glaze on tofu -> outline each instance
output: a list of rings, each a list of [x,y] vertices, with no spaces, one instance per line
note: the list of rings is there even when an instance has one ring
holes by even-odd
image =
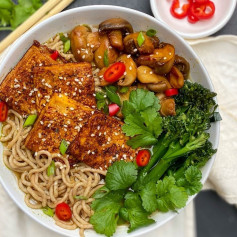
[[[80,102],[83,104],[91,107],[96,105],[95,97],[93,96],[95,89],[94,80],[92,76],[92,68],[90,63],[69,63],[62,65],[54,65],[34,68],[33,72],[34,80],[34,86],[37,90],[36,96],[36,100],[37,110],[40,111],[44,108],[49,101],[54,92],[64,94],[70,98]]]
[[[113,117],[111,117],[100,112],[90,117],[88,123],[85,124],[80,131],[73,142],[70,145],[68,149],[68,154],[72,155],[75,159],[88,165],[94,168],[106,169],[114,162],[119,160],[132,161],[136,156],[136,151],[127,145],[125,144],[128,139],[122,131],[123,122]]]
[[[0,99],[7,102],[8,106],[19,113],[24,116],[25,115],[32,114],[36,113],[36,103],[34,85],[32,75],[32,71],[35,66],[40,66],[56,64],[63,63],[59,60],[55,61],[50,57],[51,51],[45,46],[40,45],[38,42],[35,42],[25,54],[23,57],[11,72],[7,75],[3,81],[0,86]]]
[[[64,95],[60,94],[54,94],[49,102],[45,108],[43,109],[34,126],[27,137],[25,142],[25,146],[29,149],[35,152],[42,150],[46,150],[52,153],[60,153],[59,149],[61,142],[63,139],[70,143],[73,141],[80,130],[87,121],[90,116],[97,112],[90,108],[76,101],[71,99]]]

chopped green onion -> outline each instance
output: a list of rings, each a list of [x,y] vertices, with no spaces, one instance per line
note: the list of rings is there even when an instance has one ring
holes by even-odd
[[[85,25],[86,29],[87,27],[90,32],[92,31],[91,27],[87,24],[83,24],[84,27]]]
[[[137,40],[139,47],[144,43],[145,39],[144,34],[143,36],[143,32],[140,32],[137,38]]]
[[[105,87],[106,93],[106,94],[108,98],[111,102],[116,104],[120,106],[121,106],[121,103],[120,98],[116,92],[117,88],[113,86],[107,86]]]
[[[65,154],[68,147],[68,142],[66,140],[62,140],[60,145],[59,149],[62,155],[64,155]]]
[[[68,36],[67,38],[63,33],[60,33],[59,36],[60,36],[60,40],[64,42],[64,43],[68,40]]]
[[[106,49],[104,53],[104,58],[103,62],[104,60],[104,64],[107,68],[109,65],[109,61],[108,54],[108,50]]]
[[[98,110],[104,109],[106,105],[106,101],[104,100],[98,100],[97,102],[97,106]]]
[[[55,171],[55,163],[53,160],[49,166],[48,166],[47,170],[47,174],[49,177],[53,175],[54,175]]]
[[[23,127],[32,126],[35,122],[37,118],[37,115],[35,114],[31,114],[33,115],[29,115],[25,121]]]
[[[47,206],[43,208],[42,209],[43,213],[51,217],[55,216],[54,215],[54,210]]]
[[[157,31],[153,29],[149,29],[146,33],[146,35],[152,37],[156,35]]]
[[[66,53],[70,50],[71,46],[71,43],[69,39],[64,43],[64,51],[63,49],[64,53]]]
[[[123,94],[127,93],[129,89],[129,87],[120,87],[119,92]]]
[[[88,198],[84,196],[74,196],[74,199],[81,200],[88,200]]]

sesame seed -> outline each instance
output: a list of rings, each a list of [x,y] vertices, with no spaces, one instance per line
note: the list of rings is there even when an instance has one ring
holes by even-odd
[[[72,107],[70,107],[70,110],[73,111],[75,109]]]
[[[151,72],[150,70],[150,74],[153,74],[152,70]]]
[[[166,58],[168,57],[164,57],[164,60],[168,59]]]
[[[89,46],[92,48],[94,48],[94,45]]]
[[[68,127],[68,125],[64,125],[64,127]]]
[[[111,141],[111,139],[112,138],[108,137],[108,141]]]
[[[60,99],[62,96],[62,94],[59,94]]]
[[[18,82],[18,81],[15,77],[14,82]]]
[[[132,70],[132,66],[131,67],[130,65],[129,70]]]
[[[101,136],[101,132],[100,131],[99,136]]]
[[[60,76],[59,75],[59,79],[62,80],[64,78]]]
[[[132,51],[137,52],[139,50],[136,48]]]
[[[31,100],[31,103],[36,103],[35,100]]]
[[[19,103],[15,102],[15,106],[16,105]]]
[[[91,152],[89,149],[87,153],[90,154]]]
[[[91,137],[94,137],[95,135],[96,134],[91,134]]]
[[[125,70],[124,75],[124,76],[128,74],[127,73]]]
[[[122,148],[124,148],[124,144],[122,144]]]
[[[99,59],[102,59],[102,56],[98,56]]]
[[[40,68],[43,64],[41,63],[39,64]]]
[[[66,127],[65,129],[64,127],[64,131],[67,131]]]
[[[79,121],[83,121],[83,119],[81,118],[79,118]]]
[[[96,152],[92,152],[93,156],[95,153]]]
[[[100,130],[100,126],[99,127],[98,125],[97,130]]]
[[[95,108],[97,107],[93,105],[93,106],[90,107]]]
[[[18,84],[14,85],[14,88],[19,88],[20,86],[21,85]]]
[[[94,92],[93,94],[94,98],[96,95]]]
[[[76,92],[73,92],[73,96],[76,96]]]
[[[67,82],[66,85],[70,85],[70,82]]]
[[[77,50],[77,53],[80,54],[80,50]]]
[[[43,142],[47,140],[45,139],[44,137],[42,140]]]
[[[106,132],[104,132],[104,135],[106,135]]]
[[[84,55],[83,54],[82,59],[85,59],[86,56]]]
[[[131,57],[130,53],[128,56],[127,54],[127,58],[130,58]]]
[[[104,99],[105,98],[108,96],[104,95]]]
[[[79,81],[78,84],[82,85],[82,82]]]
[[[79,79],[77,78],[73,79],[77,82],[79,82]]]
[[[80,88],[78,91],[80,94],[82,92]]]
[[[92,116],[94,113],[94,111],[91,111]]]
[[[40,121],[40,124],[43,125],[43,121]]]

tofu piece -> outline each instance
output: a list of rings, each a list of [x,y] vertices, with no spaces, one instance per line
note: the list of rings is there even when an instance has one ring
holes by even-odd
[[[50,101],[40,114],[40,115],[26,139],[25,146],[29,149],[35,152],[42,150],[46,150],[52,153],[60,153],[59,149],[61,142],[64,138],[67,142],[72,142],[75,138],[81,128],[87,121],[90,116],[95,113],[92,109],[76,101],[71,99],[64,95],[60,94],[54,94]]]
[[[81,103],[91,107],[96,105],[95,97],[92,95],[95,93],[95,89],[94,80],[92,74],[92,68],[90,63],[69,63],[62,65],[54,65],[34,68],[33,77],[34,75],[34,85],[37,90],[36,96],[36,100],[37,110],[40,111],[44,108],[49,101],[54,92],[61,93]]]
[[[48,65],[57,64],[62,62],[56,61],[50,58],[50,50],[45,46],[40,45],[38,42],[35,42],[25,54],[18,64],[15,67],[12,71],[8,73],[8,74],[3,81],[0,86],[0,99],[7,102],[8,106],[24,116],[25,115],[36,113],[36,101],[35,96],[34,85],[32,75],[32,71],[35,66]]]
[[[136,151],[127,145],[125,144],[128,139],[122,131],[121,127],[124,123],[119,120],[101,113],[96,113],[98,114],[93,115],[80,131],[73,142],[70,145],[67,153],[73,156],[77,160],[86,164],[94,168],[98,168],[106,170],[112,163],[118,160],[132,161],[136,156]]]

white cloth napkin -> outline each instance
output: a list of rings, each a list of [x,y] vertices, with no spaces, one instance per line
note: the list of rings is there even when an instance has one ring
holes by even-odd
[[[220,106],[220,112],[223,119],[221,123],[221,131],[220,142],[216,160],[205,186],[205,188],[211,188],[217,191],[219,195],[223,197],[228,202],[232,204],[237,204],[237,159],[234,158],[237,151],[237,80],[237,56],[237,36],[223,36],[215,38],[211,38],[195,41],[190,41],[190,43],[202,60],[206,67],[212,79],[215,89],[218,94],[218,102]],[[0,205],[3,209],[0,213],[0,237],[33,237],[55,237],[59,235],[43,227],[31,219],[19,209],[0,185]],[[195,224],[195,219],[193,202],[191,202],[179,215],[158,229],[151,232],[146,236],[153,237],[161,236],[172,237],[196,237]]]

